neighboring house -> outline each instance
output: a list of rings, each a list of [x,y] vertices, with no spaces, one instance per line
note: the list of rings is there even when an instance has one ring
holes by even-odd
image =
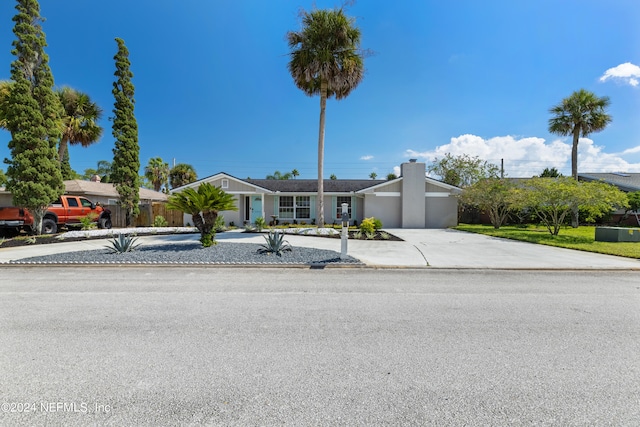
[[[612,173],[579,173],[577,178],[581,181],[601,181],[615,186],[625,192],[633,192],[640,191],[640,173],[630,173],[614,172]]]
[[[120,197],[113,183],[104,183],[95,181],[73,180],[64,181],[65,189],[65,194],[77,195],[81,195],[91,200],[91,201],[105,205],[116,205]],[[167,194],[144,188],[140,188],[139,192],[140,200],[140,204],[149,204],[153,202],[166,202],[168,198]]]
[[[348,203],[351,223],[359,223],[366,217],[377,217],[382,221],[385,228],[444,228],[457,225],[458,205],[457,197],[461,189],[427,177],[425,164],[412,160],[401,165],[401,177],[390,181],[376,180],[324,180],[324,211],[325,223],[329,224],[341,222],[341,203]],[[222,189],[236,198],[237,211],[221,211],[226,223],[232,222],[238,225],[245,223],[254,223],[258,217],[262,217],[268,223],[275,219],[282,223],[314,224],[316,217],[317,180],[296,180],[240,179],[225,173],[218,173],[184,186],[173,189],[172,194],[188,188],[196,188],[201,184],[206,182]],[[185,215],[184,223],[193,223],[189,215]]]
[[[579,173],[577,178],[581,181],[601,181],[618,187],[620,190],[628,193],[640,191],[640,173],[610,172],[612,173]],[[618,209],[612,216],[610,222],[625,225],[640,226],[640,217],[635,213],[632,218],[625,209]]]
[[[113,183],[104,183],[91,181],[75,180],[64,181],[65,189],[65,194],[83,196],[96,203],[100,203],[104,205],[116,205],[119,195]],[[153,202],[166,202],[168,197],[166,194],[143,188],[140,188],[140,204],[149,204]],[[12,194],[4,188],[0,188],[0,206],[13,206]]]

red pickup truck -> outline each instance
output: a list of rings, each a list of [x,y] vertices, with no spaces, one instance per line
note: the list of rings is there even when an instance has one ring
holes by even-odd
[[[63,195],[56,201],[50,205],[43,218],[42,231],[43,234],[55,234],[61,226],[81,226],[80,218],[92,216],[92,221],[97,223],[98,227],[103,228],[112,228],[111,212],[83,197],[68,195]],[[5,234],[14,234],[22,229],[30,233],[33,225],[33,218],[27,209],[16,207],[0,207],[0,233]]]

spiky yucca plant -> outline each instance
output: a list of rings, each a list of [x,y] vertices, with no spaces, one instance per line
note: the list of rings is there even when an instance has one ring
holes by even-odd
[[[262,245],[261,249],[258,249],[258,253],[273,253],[278,256],[282,256],[282,252],[288,251],[292,251],[292,247],[284,238],[284,233],[279,232],[277,231],[271,230],[267,236],[264,236],[266,243]]]
[[[106,246],[106,248],[110,250],[110,253],[116,254],[120,254],[133,251],[141,245],[136,243],[137,239],[125,234],[120,234],[110,242],[112,246]]]

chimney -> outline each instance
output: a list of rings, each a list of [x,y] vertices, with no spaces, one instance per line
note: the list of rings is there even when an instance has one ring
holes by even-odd
[[[402,228],[424,228],[426,221],[425,193],[426,179],[426,167],[425,163],[418,163],[416,159],[410,159],[409,163],[405,163],[401,164],[401,168],[402,182],[401,186],[402,198],[402,212],[401,216],[402,220]]]

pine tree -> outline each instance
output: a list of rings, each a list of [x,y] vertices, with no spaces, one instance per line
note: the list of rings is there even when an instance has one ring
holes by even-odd
[[[139,171],[140,167],[137,123],[134,113],[134,86],[131,81],[133,74],[130,70],[129,52],[123,40],[117,37],[118,52],[114,57],[116,68],[114,75],[118,78],[113,84],[112,92],[115,99],[112,132],[115,139],[114,157],[112,167],[111,179],[115,184],[120,197],[119,204],[126,210],[126,226],[131,226],[135,217],[139,214],[139,192],[140,182]]]
[[[40,24],[42,20],[37,0],[17,0],[16,9],[18,13],[13,17],[14,27],[13,31],[17,38],[13,43],[12,53],[17,59],[11,63],[11,78],[13,85],[9,95],[8,109],[5,113],[6,126],[12,138],[8,144],[12,158],[4,161],[8,164],[7,175],[9,179],[7,189],[12,192],[14,204],[29,209],[34,218],[33,233],[41,234],[43,216],[48,206],[64,192],[64,188],[60,166],[57,156],[57,147],[60,137],[59,121],[62,110],[60,103],[53,89],[54,81],[48,62],[48,57],[44,51],[47,44],[45,35]]]

